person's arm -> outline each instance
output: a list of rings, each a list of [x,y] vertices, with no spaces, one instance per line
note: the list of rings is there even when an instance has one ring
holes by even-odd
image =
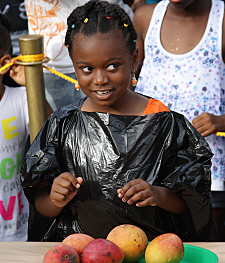
[[[134,13],[139,7],[141,7],[142,5],[146,5],[146,1],[144,0],[134,0],[131,6],[131,7]]]
[[[186,203],[182,197],[174,193],[169,189],[165,187],[159,186],[154,186],[141,179],[136,179],[129,182],[122,188],[117,190],[118,196],[123,199],[121,201],[126,202],[130,205],[136,202],[136,206],[141,207],[147,206],[149,205],[153,206],[157,206],[169,212],[176,214],[180,214],[189,212],[189,209]]]
[[[52,186],[46,181],[40,183],[36,186],[35,191],[35,206],[38,212],[42,215],[46,217],[55,217],[59,215],[63,209],[64,206],[72,200],[77,193],[78,190],[83,181],[84,180],[80,177],[75,178],[71,173],[66,172],[61,174],[56,178],[54,180]]]
[[[219,116],[213,115],[209,113],[202,113],[202,114],[193,119],[192,124],[203,137],[206,137],[217,132],[224,132],[225,130],[225,114]],[[225,19],[223,19],[222,41],[222,53],[223,61],[225,61]]]
[[[221,132],[225,131],[225,114],[219,116],[208,113],[205,112],[205,113],[200,114],[200,115],[193,119],[192,123],[193,125],[200,134],[204,137],[206,137],[217,132]]]
[[[222,34],[222,54],[223,62],[225,62],[225,17],[223,17],[223,21]],[[225,11],[224,9],[224,13],[225,15]]]
[[[133,24],[138,36],[137,38],[136,45],[138,49],[138,63],[136,73],[136,78],[138,78],[142,65],[144,58],[144,42],[145,38],[149,25],[152,15],[155,5],[156,4],[152,5],[148,5],[142,6],[135,11],[134,15]],[[130,87],[130,89],[134,90],[134,87]]]

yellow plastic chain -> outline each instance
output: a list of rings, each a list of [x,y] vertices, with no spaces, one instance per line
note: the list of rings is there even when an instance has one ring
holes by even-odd
[[[24,62],[29,62],[40,61],[44,59],[45,57],[43,52],[42,54],[32,55],[21,55],[14,58],[13,57],[13,61],[0,68],[0,72],[1,72],[9,67],[10,67],[14,64],[16,60],[20,60]],[[43,65],[44,69],[45,68],[54,74],[76,85],[77,82],[78,81],[65,75],[59,72],[48,67]],[[216,134],[217,136],[221,136],[225,137],[225,132],[217,132]]]
[[[72,83],[76,84],[77,82],[78,81],[61,73],[48,67],[44,65],[42,66],[54,74]]]
[[[45,57],[43,52],[42,54],[30,55],[21,55],[14,58],[13,57],[13,61],[7,64],[1,68],[0,67],[0,72],[10,67],[14,64],[16,60],[21,60],[23,62],[31,62],[40,61],[44,59]],[[43,65],[44,69],[45,68],[54,74],[74,84],[78,83],[76,82],[78,81],[65,75],[59,72],[48,67]]]
[[[30,62],[43,60],[45,57],[43,52],[42,54],[32,55],[21,55],[14,58],[13,58],[12,62],[9,63],[0,68],[0,72],[1,72],[6,69],[10,67],[14,64],[16,60],[20,60],[24,62]]]

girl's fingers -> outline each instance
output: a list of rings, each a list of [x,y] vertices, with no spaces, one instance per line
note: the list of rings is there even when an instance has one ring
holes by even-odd
[[[133,186],[141,184],[141,182],[144,180],[140,179],[136,179],[134,180],[133,180],[129,182],[122,188],[117,190],[118,195],[120,198],[126,194],[128,190],[131,190],[129,189],[133,187]]]
[[[64,172],[66,173],[62,173],[59,177],[56,178],[62,178],[66,180],[72,184],[75,188],[79,188],[83,181],[84,180],[80,177],[77,178],[72,175],[72,174],[68,172]]]
[[[148,205],[155,206],[156,206],[155,202],[153,202],[152,198],[148,198],[140,202],[138,202],[137,201],[136,206],[141,207],[150,206]]]
[[[72,194],[70,193],[74,193],[76,190],[76,188],[72,185],[70,183],[70,187],[64,187],[61,185],[55,185],[53,189],[54,192],[57,193],[62,194],[60,195],[68,196]]]
[[[132,198],[135,199],[137,198],[137,197],[137,196],[141,196],[142,195],[142,191],[144,190],[141,184],[137,185],[134,185],[124,193],[122,200],[123,201],[125,202]],[[136,198],[134,198],[135,195],[136,197]],[[139,198],[138,200],[140,200]]]
[[[127,203],[131,205],[132,204],[141,200],[145,200],[149,198],[150,196],[150,192],[146,190],[142,190],[135,194],[127,200]]]

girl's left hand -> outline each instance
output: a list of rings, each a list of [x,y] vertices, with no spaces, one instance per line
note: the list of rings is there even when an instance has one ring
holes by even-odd
[[[159,198],[160,194],[157,187],[151,185],[145,181],[141,179],[134,179],[126,184],[123,188],[117,190],[118,196],[118,197],[123,199],[121,201],[126,202],[130,205],[136,202],[136,206],[140,207],[149,206],[147,205],[155,206],[157,205],[157,201]],[[139,201],[142,200],[144,201]]]
[[[205,137],[220,131],[224,131],[225,127],[223,127],[225,122],[225,115],[218,116],[208,113],[203,113],[193,119],[192,123],[193,125],[200,134],[204,137]]]

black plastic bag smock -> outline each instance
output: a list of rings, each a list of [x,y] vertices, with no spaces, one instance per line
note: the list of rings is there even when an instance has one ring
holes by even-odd
[[[185,241],[204,241],[211,240],[212,218],[212,212],[209,198],[211,181],[210,176],[211,160],[212,154],[206,141],[193,127],[184,116],[174,112],[164,112],[140,116],[121,116],[105,113],[96,113],[84,112],[80,110],[85,98],[79,102],[62,108],[51,115],[32,144],[24,159],[21,170],[21,178],[25,193],[31,204],[29,224],[29,235],[28,240],[61,241],[67,236],[76,232],[88,234],[95,238],[105,238],[111,229],[120,224],[135,224],[144,230],[150,240],[159,235],[166,232],[172,232],[177,234]],[[127,182],[137,178],[140,178],[153,185],[164,186],[183,197],[190,209],[190,213],[178,215],[170,213],[158,207],[147,206],[142,208],[124,203],[117,195],[117,189],[122,188]],[[81,176],[84,180],[77,194],[72,201],[65,206],[61,214],[56,218],[48,218],[41,216],[34,208],[34,198],[35,186],[41,181],[46,180],[50,182],[62,172],[70,172],[76,177]]]

